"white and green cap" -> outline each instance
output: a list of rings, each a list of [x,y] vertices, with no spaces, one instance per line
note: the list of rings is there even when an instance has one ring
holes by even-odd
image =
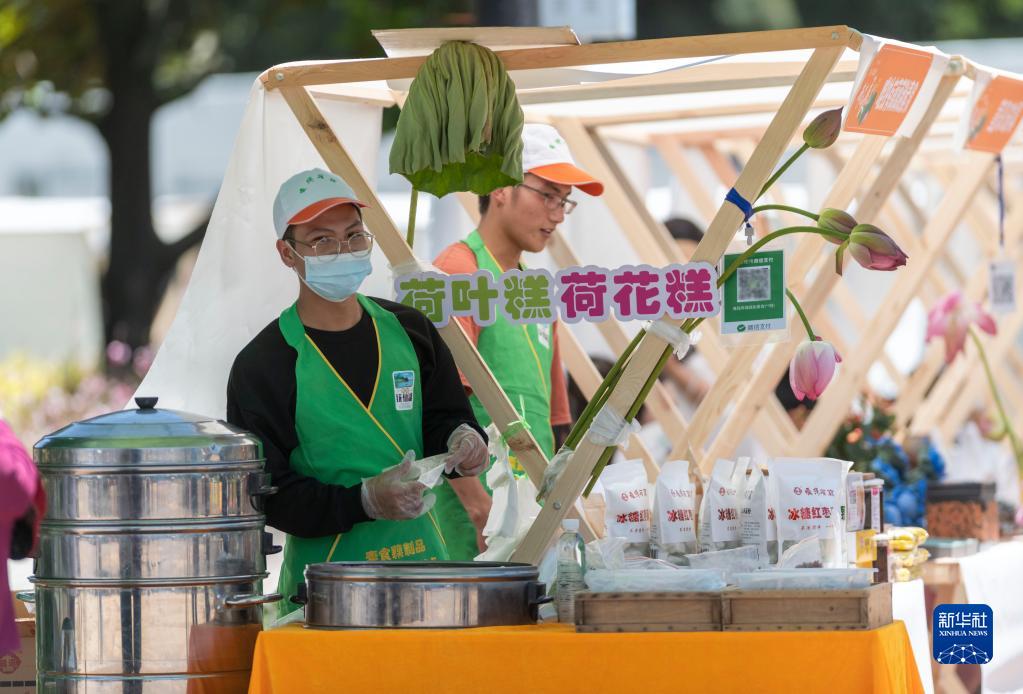
[[[601,195],[604,189],[603,184],[593,176],[576,165],[567,144],[555,128],[549,125],[531,123],[524,126],[522,131],[523,147],[522,159],[524,173],[531,173],[543,179],[559,184],[573,186],[590,195],[597,196]]]
[[[314,168],[299,173],[291,177],[281,185],[273,204],[273,222],[278,238],[283,238],[288,226],[309,222],[328,210],[342,204],[351,204],[363,209],[369,206],[358,200],[350,187],[337,175],[319,168]]]

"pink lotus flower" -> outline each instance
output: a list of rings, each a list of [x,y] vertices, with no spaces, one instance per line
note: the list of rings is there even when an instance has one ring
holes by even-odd
[[[929,312],[926,339],[928,341],[939,336],[945,340],[946,363],[951,363],[959,352],[963,351],[967,334],[970,326],[975,324],[982,330],[991,335],[997,334],[997,326],[993,317],[984,311],[978,303],[965,301],[960,291],[953,291],[940,300]]]
[[[868,224],[859,224],[852,229],[847,241],[849,252],[862,267],[869,270],[892,271],[905,265],[908,257],[896,243],[886,234],[875,226]]]
[[[823,392],[833,377],[836,364],[842,361],[835,349],[829,342],[821,340],[818,336],[816,340],[803,342],[797,349],[790,365],[789,372],[790,385],[797,398],[801,401],[805,398],[816,400]]]

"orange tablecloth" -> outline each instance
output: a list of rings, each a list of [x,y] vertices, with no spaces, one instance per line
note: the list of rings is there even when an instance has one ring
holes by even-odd
[[[897,622],[872,631],[576,634],[570,626],[551,625],[434,631],[316,631],[293,625],[261,633],[257,641],[249,694],[334,691],[421,694],[432,692],[479,694],[554,692],[562,694],[687,691],[695,692],[876,693],[923,693],[904,623]]]

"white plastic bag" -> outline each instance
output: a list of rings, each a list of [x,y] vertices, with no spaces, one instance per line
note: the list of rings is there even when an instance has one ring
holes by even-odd
[[[586,545],[586,566],[592,569],[624,569],[626,564],[625,555],[626,542],[623,538],[610,537],[605,537],[592,541]]]
[[[824,567],[844,567],[843,538],[845,528],[841,516],[845,506],[843,478],[850,463],[834,459],[824,458],[807,459],[780,458],[769,461],[770,483],[774,488],[779,504],[777,508],[778,536],[783,552],[798,541],[815,536],[821,541]]]
[[[626,556],[650,556],[650,499],[646,471],[641,460],[635,459],[607,466],[599,477],[604,489],[606,507],[605,512],[606,532],[608,536],[624,539],[628,543],[625,549]]]
[[[443,473],[445,469],[445,465],[449,454],[446,453],[415,460],[412,462],[412,468],[419,482],[431,489],[436,487],[443,482]]]
[[[740,523],[741,541],[744,546],[754,546],[757,550],[760,566],[766,566],[770,561],[767,538],[768,522],[768,512],[766,482],[759,465],[753,464],[750,468],[750,473],[742,490],[740,506]]]
[[[820,541],[818,537],[812,536],[799,541],[786,549],[778,559],[777,569],[788,569],[821,568],[823,561]]]
[[[687,555],[686,559],[690,567],[695,570],[704,569],[714,569],[722,571],[728,583],[733,583],[732,576],[737,573],[750,572],[761,568],[761,558],[758,549],[750,544],[739,548]]]
[[[740,532],[736,491],[733,480],[735,465],[731,460],[718,459],[715,463],[711,476],[704,484],[704,495],[701,505],[699,523],[699,543],[701,552],[735,548],[740,546]]]
[[[487,549],[476,557],[476,561],[507,561],[525,535],[540,511],[540,506],[535,502],[536,490],[527,476],[516,478],[510,465],[508,448],[502,441],[500,433],[492,423],[487,429],[490,452],[495,460],[487,474],[487,483],[492,491],[492,507],[483,531],[487,544]]]
[[[775,569],[768,569],[755,572],[735,575],[736,582],[740,590],[849,590],[867,588],[871,584],[872,570],[855,568],[806,568],[797,570]]]
[[[864,529],[865,513],[863,478],[863,473],[849,472],[846,478],[846,494],[847,512],[846,529],[849,533]]]
[[[697,551],[695,492],[695,486],[689,478],[689,461],[672,460],[665,463],[661,468],[654,489],[651,528],[651,545],[655,557],[676,564],[684,564],[684,555]]]
[[[617,592],[621,591],[650,592],[682,592],[719,591],[725,588],[726,582],[722,572],[714,570],[678,569],[646,570],[614,570],[597,569],[586,572],[585,580],[587,587],[594,592]]]

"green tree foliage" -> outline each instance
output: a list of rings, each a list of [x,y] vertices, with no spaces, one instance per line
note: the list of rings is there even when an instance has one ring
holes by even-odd
[[[5,0],[0,5],[0,118],[23,106],[44,114],[67,113],[96,125],[109,150],[109,190],[111,201],[111,246],[102,285],[106,337],[137,346],[149,342],[149,327],[178,258],[202,239],[205,223],[177,243],[165,244],[155,235],[151,214],[150,165],[150,125],[155,109],[191,91],[203,78],[214,72],[262,70],[276,63],[305,59],[382,56],[370,29],[441,25],[460,19],[452,13],[468,3],[437,0],[420,0],[415,3],[381,0],[77,0]]]
[[[648,38],[839,24],[846,24],[866,33],[915,42],[938,40],[1023,36],[1023,0],[862,0],[696,0],[643,0],[637,2],[637,28],[640,38]]]

